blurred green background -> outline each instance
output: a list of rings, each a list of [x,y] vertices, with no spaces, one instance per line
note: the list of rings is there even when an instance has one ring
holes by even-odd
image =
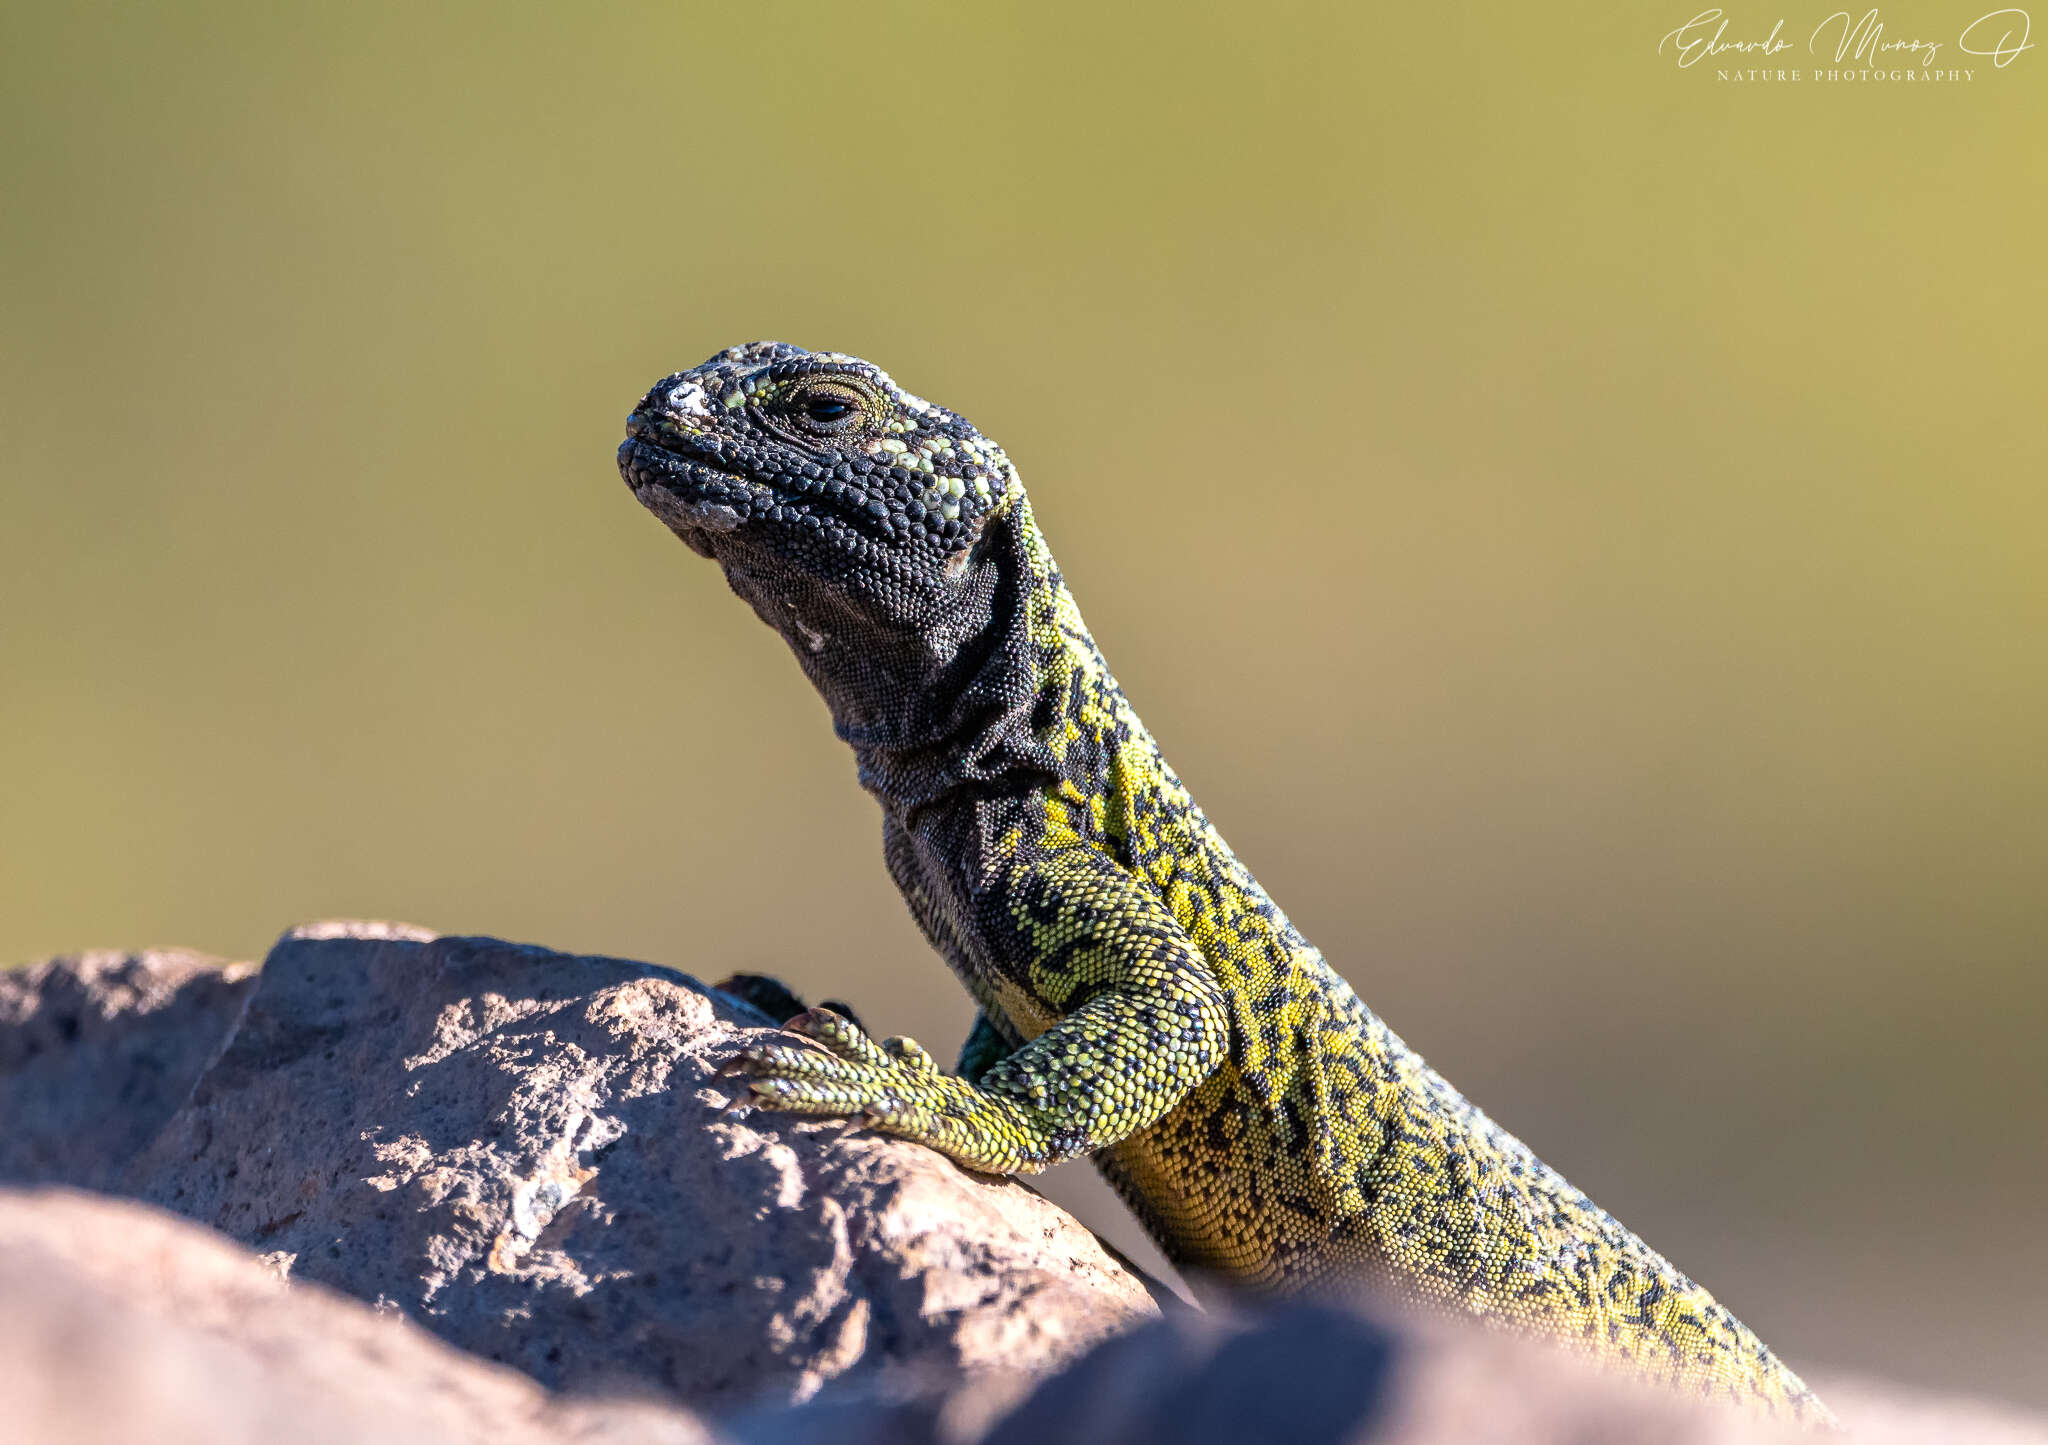
[[[709,5],[8,7],[0,24],[0,420],[0,959],[167,942],[252,958],[293,921],[360,914],[790,980],[951,1052],[969,1008],[910,926],[880,862],[877,814],[784,646],[628,496],[611,461],[626,410],[657,376],[765,336],[867,355],[1003,442],[1123,683],[1207,809],[1309,936],[1431,1061],[1793,1358],[2048,1403],[2043,1025],[2048,1016],[2048,559],[2043,428],[2048,58],[2036,53],[1966,84],[1732,87],[1655,49],[1697,6],[1482,7]],[[1124,1241],[1116,1207],[1071,1168],[1052,1187]],[[1955,32],[1977,8],[1927,4],[1891,17],[1900,32]]]

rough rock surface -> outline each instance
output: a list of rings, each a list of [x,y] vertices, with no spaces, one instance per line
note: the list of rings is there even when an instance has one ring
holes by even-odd
[[[765,1016],[670,969],[383,925],[323,925],[289,934],[270,955],[229,1042],[126,1175],[125,1191],[202,1222],[266,1254],[285,1272],[403,1312],[447,1340],[556,1388],[651,1387],[703,1406],[754,1398],[804,1399],[832,1380],[914,1386],[993,1366],[1044,1369],[1155,1313],[1147,1288],[1071,1218],[1020,1183],[973,1177],[927,1149],[823,1124],[727,1113],[712,1071]]]
[[[983,1373],[952,1392],[900,1400],[848,1397],[749,1410],[713,1426],[657,1400],[552,1395],[522,1374],[450,1348],[393,1311],[378,1312],[314,1284],[286,1282],[249,1250],[146,1206],[65,1190],[0,1191],[0,1395],[9,1445],[268,1445],[272,1442],[493,1445],[1199,1445],[1281,1439],[1297,1445],[1547,1445],[1654,1440],[1672,1445],[1788,1445],[1794,1437],[1737,1414],[1701,1409],[1518,1341],[1456,1330],[1395,1325],[1343,1310],[1301,1305],[1234,1320],[1180,1312],[1102,1345],[1051,1378]],[[2016,1412],[1837,1382],[1827,1391],[1866,1445],[2045,1445],[2048,1430]]]
[[[711,1434],[682,1410],[634,1402],[559,1402],[522,1375],[453,1350],[410,1324],[313,1286],[286,1284],[253,1257],[199,1228],[138,1205],[64,1190],[0,1191],[0,1392],[5,1396],[6,1437],[23,1445],[235,1445],[472,1442],[484,1445],[709,1445]]]
[[[500,1445],[998,1445],[1279,1440],[1417,1445],[1660,1440],[1682,1445],[1763,1445],[1786,1438],[1766,1422],[1695,1407],[1521,1342],[1304,1305],[1232,1319],[1178,1311],[1157,1322],[1143,1288],[1072,1221],[1020,1184],[970,1177],[928,1151],[816,1124],[725,1114],[711,1068],[766,1018],[746,1003],[666,969],[379,925],[329,925],[288,936],[261,976],[186,954],[84,955],[0,978],[0,1179],[69,1179],[141,1192],[226,1230],[249,1248],[131,1203],[55,1190],[0,1192],[0,1421],[21,1445],[475,1440]],[[2023,1412],[1848,1381],[1822,1381],[1822,1392],[1868,1445],[2048,1445],[2048,1426]],[[667,1403],[674,1393],[720,1408],[754,1402],[711,1428]],[[638,1397],[551,1394],[541,1384],[622,1386]],[[412,1321],[478,1353],[449,1349]]]
[[[66,1184],[103,1190],[159,1131],[226,1039],[254,982],[255,969],[180,951],[86,953],[0,974],[0,1142],[0,1184]]]

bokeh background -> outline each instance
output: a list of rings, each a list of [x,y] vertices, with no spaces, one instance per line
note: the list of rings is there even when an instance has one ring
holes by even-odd
[[[2043,435],[2048,53],[1952,85],[1733,86],[1656,54],[1658,37],[1698,8],[667,4],[6,7],[0,30],[0,959],[159,942],[254,958],[293,921],[362,914],[671,962],[706,976],[764,969],[950,1052],[969,1008],[910,926],[879,859],[877,815],[796,667],[718,578],[632,503],[611,462],[625,412],[652,380],[737,340],[771,337],[867,355],[1003,441],[1124,684],[1213,818],[1370,1003],[1456,1082],[1806,1367],[1849,1367],[2048,1404],[2043,1043],[2048,1011],[2048,468]],[[1953,34],[1976,8],[1929,3],[1887,15],[1898,33]],[[1051,1186],[1126,1243],[1119,1209],[1072,1168]]]

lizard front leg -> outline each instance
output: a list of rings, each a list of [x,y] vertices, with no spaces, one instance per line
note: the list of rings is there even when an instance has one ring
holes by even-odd
[[[1016,871],[997,906],[1022,958],[998,993],[1014,987],[1024,995],[1012,1018],[1032,1012],[1056,1021],[1005,1058],[989,1063],[976,1081],[941,1074],[929,1053],[908,1038],[876,1042],[848,1020],[826,1009],[813,1010],[786,1025],[803,1043],[765,1042],[743,1052],[720,1071],[746,1078],[747,1102],[769,1109],[813,1115],[853,1115],[879,1130],[928,1144],[970,1168],[995,1173],[1029,1172],[1112,1145],[1158,1120],[1224,1062],[1229,1028],[1223,993],[1201,954],[1151,892],[1098,853],[1072,849]]]

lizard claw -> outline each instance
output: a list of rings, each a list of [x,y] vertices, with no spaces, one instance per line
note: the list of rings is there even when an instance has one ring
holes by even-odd
[[[750,1045],[718,1065],[713,1074],[713,1078],[725,1078],[740,1075],[758,1077],[772,1072],[772,1063],[767,1056],[779,1048],[787,1049],[788,1045],[771,1044]],[[779,1031],[792,1036],[798,1041],[801,1051],[831,1057],[834,1051],[822,1040],[798,1026],[809,1015],[798,1015]],[[838,1021],[841,1028],[845,1027],[843,1021]]]

